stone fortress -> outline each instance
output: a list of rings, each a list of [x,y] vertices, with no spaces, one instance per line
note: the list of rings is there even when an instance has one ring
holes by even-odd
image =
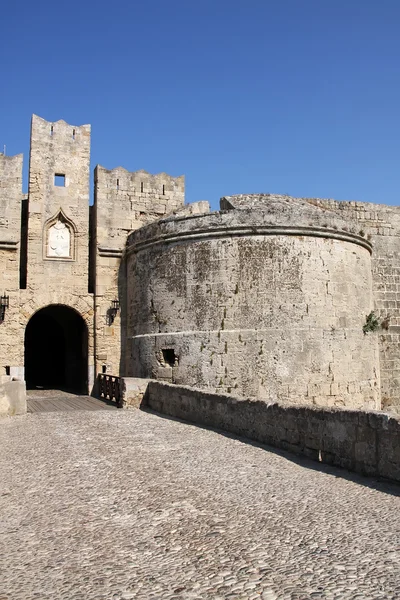
[[[120,167],[110,170],[97,165],[94,175],[94,203],[90,207],[90,125],[74,126],[32,116],[28,195],[22,193],[22,155],[0,157],[0,291],[3,307],[0,316],[0,395],[6,396],[13,379],[26,382],[27,387],[58,388],[92,394],[98,373],[157,380],[213,392],[273,402],[315,406],[400,411],[400,208],[391,206],[264,194],[222,197],[219,211],[210,213],[207,201],[184,205],[184,178],[138,171],[131,173]]]

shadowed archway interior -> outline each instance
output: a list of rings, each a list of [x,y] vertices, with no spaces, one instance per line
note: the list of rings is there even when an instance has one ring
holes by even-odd
[[[49,305],[33,315],[27,325],[25,335],[25,378],[28,389],[42,388],[47,389],[58,389],[78,393],[88,393],[88,333],[86,325],[81,316],[72,308],[62,305]]]

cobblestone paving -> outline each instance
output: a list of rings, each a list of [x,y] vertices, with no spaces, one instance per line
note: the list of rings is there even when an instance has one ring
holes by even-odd
[[[317,464],[295,460],[214,432],[140,411],[102,411],[34,414],[0,421],[0,600],[102,600],[155,599],[182,600],[219,599],[273,600],[400,598],[400,510],[399,488],[357,477],[332,468],[319,470]]]

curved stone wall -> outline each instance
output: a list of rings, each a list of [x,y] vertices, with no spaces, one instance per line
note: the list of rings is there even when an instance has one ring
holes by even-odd
[[[128,243],[128,312],[130,349],[127,370],[132,376],[160,379],[201,388],[274,401],[380,408],[379,362],[376,334],[363,334],[362,326],[373,307],[371,285],[370,245],[364,238],[344,230],[342,222],[332,214],[324,225],[319,222],[320,212],[312,207],[314,223],[310,223],[310,213],[296,220],[283,218],[278,203],[273,211],[235,210],[198,217],[166,220],[141,229],[130,235]]]

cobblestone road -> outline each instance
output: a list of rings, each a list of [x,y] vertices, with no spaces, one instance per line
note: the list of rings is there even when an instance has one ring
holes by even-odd
[[[273,600],[280,599],[400,599],[400,510],[399,488],[356,477],[345,479],[346,472],[333,469],[315,470],[315,463],[300,462],[221,434],[139,411],[41,413],[0,421],[0,600],[38,600],[219,599]]]

